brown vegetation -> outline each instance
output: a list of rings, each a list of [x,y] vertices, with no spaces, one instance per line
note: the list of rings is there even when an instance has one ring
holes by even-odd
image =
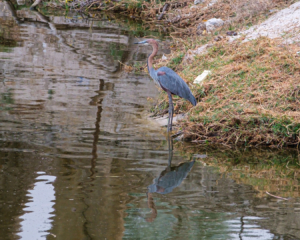
[[[234,144],[243,144],[248,146],[264,144],[276,146],[297,145],[300,139],[300,59],[292,48],[297,46],[291,46],[279,45],[277,41],[264,38],[260,38],[243,44],[240,40],[230,44],[222,41],[217,43],[210,49],[207,54],[196,57],[192,63],[188,66],[176,68],[183,70],[179,73],[187,82],[191,82],[198,75],[207,69],[213,72],[202,86],[198,85],[190,85],[199,103],[189,111],[189,118],[179,124],[185,133],[185,139],[200,143],[207,142],[219,143],[227,145]],[[183,100],[175,99],[176,109],[186,111],[192,107]]]
[[[217,30],[214,34],[199,37],[193,36],[184,39],[174,38],[175,51],[168,56],[168,60],[157,60],[157,67],[166,65],[176,70],[181,77],[189,84],[198,101],[197,106],[192,108],[187,102],[181,99],[175,98],[175,112],[188,112],[188,118],[179,124],[179,128],[184,130],[184,139],[199,143],[218,143],[226,146],[240,144],[247,146],[267,145],[277,147],[292,145],[297,146],[300,141],[300,70],[300,59],[296,52],[300,50],[298,45],[282,45],[279,40],[271,40],[267,38],[261,38],[244,44],[241,39],[229,44],[225,36],[221,37],[218,42],[214,42],[215,34],[221,36],[226,31],[231,30],[232,25]],[[236,2],[230,1],[231,11],[237,5],[234,17],[236,21],[233,29],[243,28],[243,24],[239,25],[239,21],[252,18],[255,13],[256,5],[248,5],[247,12],[243,11],[242,5],[250,1],[242,1]],[[213,47],[209,49],[207,54],[197,56],[191,60],[188,65],[182,61],[188,49],[194,49],[209,42],[213,43]],[[262,13],[266,11],[271,7],[275,7],[287,3],[282,1],[273,2],[265,0],[256,0],[257,4],[260,4]],[[212,74],[205,80],[203,86],[190,84],[204,70],[211,70]],[[164,113],[168,106],[166,99],[151,110],[156,114]],[[223,0],[221,4],[230,3]],[[258,19],[263,17],[256,14]],[[227,10],[228,15],[232,13]]]
[[[255,0],[251,1],[243,0],[225,0],[213,1],[214,3],[210,4],[211,0],[207,0],[200,4],[194,6],[194,0],[172,0],[166,1],[146,0],[120,0],[122,1],[110,0],[106,1],[100,0],[81,0],[65,1],[59,0],[59,6],[63,6],[85,12],[96,11],[111,11],[120,13],[133,18],[142,19],[145,24],[155,24],[156,27],[161,29],[161,30],[170,32],[173,36],[192,35],[197,33],[197,28],[199,24],[204,22],[211,18],[221,18],[229,24],[236,24],[241,22],[245,25],[254,21],[258,21],[257,17],[264,13],[269,14],[268,11],[272,8],[281,8],[295,1],[296,0],[289,0],[285,1],[281,0]],[[47,5],[54,6],[51,2]]]

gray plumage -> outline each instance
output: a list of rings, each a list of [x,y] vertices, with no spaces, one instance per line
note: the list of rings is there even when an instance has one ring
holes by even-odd
[[[175,72],[171,69],[167,67],[164,66],[156,70],[152,68],[148,70],[150,75],[154,80],[163,90],[167,90],[171,92],[174,95],[176,95],[189,101],[195,106],[197,103],[195,98],[192,94],[191,91],[188,86],[182,78]],[[162,75],[158,75],[158,72],[163,72],[166,74]]]
[[[149,44],[152,46],[153,50],[152,54],[148,57],[147,61],[147,65],[148,71],[150,75],[155,82],[157,84],[165,91],[167,92],[169,100],[169,110],[168,131],[172,129],[172,122],[173,118],[174,108],[172,100],[172,94],[176,95],[189,101],[194,105],[195,107],[197,103],[195,98],[192,94],[188,86],[180,76],[171,69],[167,67],[162,67],[157,70],[153,68],[152,64],[154,56],[157,54],[158,48],[158,42],[153,39],[148,39],[135,44]]]

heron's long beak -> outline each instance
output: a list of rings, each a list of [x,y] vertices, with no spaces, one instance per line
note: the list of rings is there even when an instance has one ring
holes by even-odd
[[[147,43],[147,40],[143,41],[134,43],[135,44],[143,44]]]

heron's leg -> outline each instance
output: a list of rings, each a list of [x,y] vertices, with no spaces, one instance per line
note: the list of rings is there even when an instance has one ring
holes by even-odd
[[[169,114],[168,127],[168,131],[171,131],[172,129],[173,113],[173,109],[174,109],[173,107],[172,96],[170,92],[168,90],[167,94],[168,92],[169,102]]]
[[[170,115],[171,117],[170,107],[168,112],[169,114],[168,119],[167,132],[169,132],[170,126]]]
[[[173,141],[172,137],[168,134],[168,143],[169,155],[168,164],[167,171],[170,171],[171,169],[171,165],[173,154]]]
[[[174,106],[172,101],[172,105],[171,118],[171,131],[172,129],[173,120],[174,110]],[[171,94],[171,98],[172,100],[172,96]]]

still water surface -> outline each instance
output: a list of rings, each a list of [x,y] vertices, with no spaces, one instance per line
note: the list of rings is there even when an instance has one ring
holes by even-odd
[[[171,156],[162,130],[145,119],[149,108],[148,97],[157,98],[157,90],[148,76],[122,72],[119,61],[128,64],[144,62],[151,48],[136,48],[134,33],[122,25],[107,21],[93,21],[57,16],[46,16],[24,9],[14,11],[8,1],[0,1],[0,182],[0,240],[23,239],[29,240],[42,239],[200,239],[297,239],[300,235],[300,212],[299,199],[284,201],[266,196],[261,197],[252,185],[240,183],[219,172],[217,168],[206,166],[203,159],[184,157],[175,151]],[[172,157],[172,168],[167,166]]]

